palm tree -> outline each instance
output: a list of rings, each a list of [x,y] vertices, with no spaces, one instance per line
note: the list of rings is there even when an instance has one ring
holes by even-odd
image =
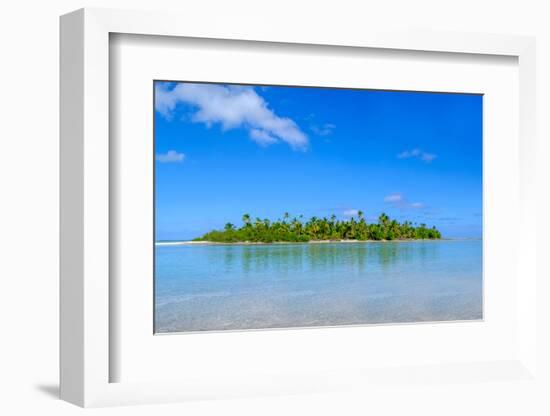
[[[357,211],[357,219],[353,216],[348,220],[337,220],[336,215],[320,218],[312,217],[306,222],[302,223],[303,216],[295,217],[289,222],[289,213],[284,213],[284,219],[272,222],[268,219],[256,218],[253,224],[250,215],[245,213],[242,217],[243,223],[242,228],[237,228],[230,222],[226,223],[223,230],[214,230],[205,234],[196,240],[227,242],[252,241],[269,243],[275,241],[305,242],[310,240],[343,239],[373,240],[414,239],[441,239],[441,233],[433,226],[429,228],[423,222],[419,225],[406,220],[402,223],[391,219],[383,212],[379,217],[377,223],[367,224],[362,211]]]
[[[389,219],[389,218],[385,213],[381,213],[379,217],[379,223],[385,227],[387,226]]]

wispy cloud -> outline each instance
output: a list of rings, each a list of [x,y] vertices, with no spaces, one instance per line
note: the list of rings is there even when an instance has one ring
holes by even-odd
[[[448,217],[436,217],[434,218],[438,221],[450,223],[456,223],[456,222],[461,220],[461,218],[460,217],[456,217],[450,216]]]
[[[278,140],[265,130],[264,130],[253,129],[249,131],[249,135],[252,140],[259,144],[263,146],[268,146],[268,145],[276,143]]]
[[[437,154],[429,153],[417,148],[414,149],[410,150],[406,150],[402,152],[397,155],[397,158],[402,159],[404,159],[415,158],[427,163],[431,163],[433,160],[437,158]]]
[[[435,154],[423,152],[421,156],[421,160],[428,163],[432,162],[433,160],[437,158],[437,155]]]
[[[400,193],[393,193],[384,197],[384,202],[395,203],[402,202],[403,200],[404,199],[402,194]]]
[[[170,150],[165,153],[160,153],[158,155],[157,153],[155,157],[158,162],[165,163],[180,163],[184,161],[186,157],[184,153],[180,153],[174,150]]]
[[[331,135],[336,127],[334,124],[328,123],[326,123],[322,125],[315,125],[315,124],[310,126],[311,131],[317,135],[322,136],[326,136]]]
[[[403,194],[399,193],[392,193],[384,197],[384,202],[391,204],[400,209],[421,209],[426,208],[425,204],[421,202],[412,202],[412,203],[407,200]]]
[[[260,145],[265,146],[279,142],[285,142],[295,150],[306,150],[309,143],[308,137],[292,119],[278,116],[269,106],[267,102],[258,94],[253,87],[243,86],[231,86],[212,84],[179,83],[172,87],[172,83],[157,84],[155,94],[156,110],[166,118],[170,118],[180,103],[190,105],[194,109],[190,119],[194,122],[205,124],[209,127],[219,123],[223,130],[242,128],[248,131],[249,137]]]

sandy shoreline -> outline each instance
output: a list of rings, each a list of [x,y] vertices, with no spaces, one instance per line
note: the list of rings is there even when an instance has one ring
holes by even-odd
[[[369,241],[351,240],[313,240],[306,242],[274,242],[270,243],[258,242],[249,242],[249,241],[230,243],[219,242],[203,241],[182,241],[160,242],[156,242],[155,245],[167,246],[178,245],[262,245],[285,244],[313,244],[336,243],[354,243],[367,242]]]
[[[179,246],[196,245],[200,246],[205,245],[273,245],[296,244],[320,244],[343,243],[393,243],[398,242],[402,243],[409,242],[432,241],[454,241],[475,240],[479,240],[476,238],[472,238],[470,239],[428,239],[424,240],[420,239],[396,240],[313,240],[306,242],[275,242],[271,243],[257,242],[243,242],[229,243],[205,241],[175,241],[155,242],[155,246]]]

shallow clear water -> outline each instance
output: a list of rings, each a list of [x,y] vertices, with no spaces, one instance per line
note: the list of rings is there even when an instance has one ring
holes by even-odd
[[[295,327],[362,324],[482,319],[482,241],[478,240],[387,242],[304,244],[181,246],[156,246],[155,311],[156,332]]]

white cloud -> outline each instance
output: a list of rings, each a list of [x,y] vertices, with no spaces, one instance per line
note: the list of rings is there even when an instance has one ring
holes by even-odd
[[[260,145],[265,146],[276,143],[278,140],[266,131],[257,129],[252,129],[249,133],[250,138]]]
[[[357,216],[359,211],[358,209],[348,209],[344,211],[343,214],[346,217],[350,217]]]
[[[165,163],[180,163],[184,161],[186,157],[184,153],[180,153],[174,150],[170,150],[165,153],[156,154],[156,157],[155,157],[158,162]]]
[[[398,193],[392,193],[394,194],[390,194],[384,197],[384,201],[386,202],[395,203],[402,202],[404,199],[402,194]]]
[[[291,118],[277,116],[265,100],[257,94],[253,87],[243,86],[229,86],[214,84],[179,83],[171,89],[165,84],[158,85],[156,89],[156,110],[167,119],[171,117],[179,103],[186,103],[195,109],[191,119],[193,122],[205,124],[209,127],[218,122],[224,130],[243,128],[247,130],[251,139],[264,146],[282,141],[288,143],[294,150],[305,150],[308,146],[308,138]]]
[[[312,131],[316,134],[320,136],[326,136],[332,134],[336,126],[330,123],[326,123],[321,126],[315,125],[313,125],[310,127]]]
[[[402,159],[407,159],[412,157],[416,157],[420,156],[421,152],[419,149],[415,149],[411,150],[407,150],[402,152],[397,155],[397,158]]]
[[[421,202],[416,202],[410,203],[404,195],[400,193],[393,193],[384,197],[384,202],[392,204],[395,207],[402,210],[409,209],[420,209],[427,208],[425,204]]]
[[[423,153],[421,157],[422,160],[428,163],[429,163],[434,160],[437,156],[437,155],[429,153]]]
[[[402,152],[397,155],[397,158],[401,159],[416,158],[421,160],[427,163],[431,163],[433,160],[437,158],[437,155],[435,154],[422,151],[421,149],[416,148],[411,150],[406,150]]]

